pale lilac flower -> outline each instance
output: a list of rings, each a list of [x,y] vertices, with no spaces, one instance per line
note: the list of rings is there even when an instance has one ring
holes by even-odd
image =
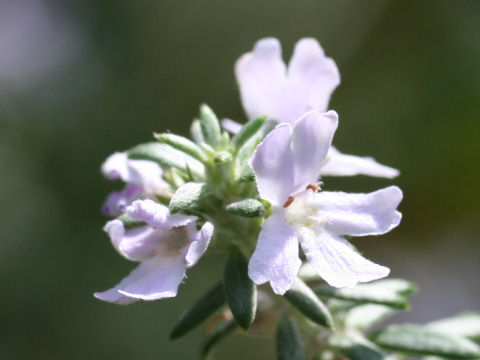
[[[282,58],[280,42],[274,38],[266,38],[260,40],[256,43],[252,52],[245,54],[238,59],[235,66],[235,72],[244,108],[250,119],[265,115],[281,123],[293,123],[306,112],[312,110],[326,111],[332,93],[340,82],[340,76],[335,62],[330,58],[326,57],[319,43],[314,38],[304,38],[297,42],[293,55],[287,67]],[[398,170],[382,165],[369,158],[341,154],[338,150],[332,148],[327,158],[329,165],[322,174],[343,176],[361,174],[380,177],[392,178],[399,174]]]
[[[338,123],[337,113],[331,111],[322,114],[316,110],[306,114],[293,125],[286,123],[278,125],[260,144],[249,162],[255,172],[257,187],[261,198],[269,201],[272,205],[272,214],[266,220],[260,233],[256,249],[250,260],[249,267],[249,276],[257,284],[270,283],[275,293],[284,294],[290,287],[298,273],[301,262],[299,255],[299,243],[309,263],[326,282],[335,287],[351,287],[360,282],[365,282],[388,276],[389,269],[369,261],[356,252],[347,241],[342,238],[343,235],[360,236],[383,234],[400,224],[401,215],[396,209],[402,198],[402,193],[399,188],[392,186],[367,194],[351,194],[340,192],[317,191],[316,185]]]
[[[104,229],[108,234],[115,249],[123,256],[129,260],[140,262],[139,266],[112,289],[94,294],[96,298],[106,301],[121,304],[128,304],[138,300],[153,300],[172,297],[176,296],[178,288],[185,275],[187,268],[196,264],[207,248],[213,232],[213,225],[207,221],[198,231],[196,227],[197,217],[178,214],[171,214],[166,206],[148,199],[146,200],[137,200],[127,207],[126,212],[134,221],[145,222],[146,225],[126,229],[122,221],[117,219],[108,222]]]
[[[109,195],[102,208],[102,212],[106,215],[111,216],[117,216],[122,214],[127,206],[134,200],[141,198],[155,198],[155,195],[168,195],[168,185],[162,178],[163,172],[160,166],[156,162],[145,160],[134,160],[128,159],[127,153],[113,153],[102,165],[102,172],[107,179],[114,180],[121,180],[127,184],[125,188],[119,192],[114,192]]]

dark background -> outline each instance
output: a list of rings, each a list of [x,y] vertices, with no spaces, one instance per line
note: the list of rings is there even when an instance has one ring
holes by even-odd
[[[287,59],[295,42],[303,36],[315,36],[339,67],[343,81],[330,102],[341,117],[335,143],[343,152],[375,156],[378,161],[399,168],[403,174],[394,181],[359,177],[345,179],[325,178],[326,188],[350,191],[369,191],[395,183],[405,191],[401,209],[405,217],[397,230],[380,238],[358,239],[354,241],[371,259],[391,267],[393,276],[411,277],[422,289],[414,298],[412,310],[396,320],[422,322],[480,306],[479,266],[480,160],[480,1],[282,1],[199,1],[60,1],[4,0],[0,3],[0,275],[0,359],[188,359],[196,357],[203,333],[200,329],[178,342],[168,342],[168,332],[182,310],[217,280],[223,258],[209,254],[190,272],[176,299],[121,307],[95,300],[91,293],[113,286],[135,266],[116,254],[101,229],[106,219],[98,212],[107,192],[120,187],[103,179],[98,168],[110,153],[150,140],[153,131],[167,130],[185,134],[202,101],[210,104],[219,116],[245,121],[233,73],[233,62],[261,37],[274,36],[281,39]],[[218,352],[218,359],[273,359],[273,340],[236,335],[223,343]]]

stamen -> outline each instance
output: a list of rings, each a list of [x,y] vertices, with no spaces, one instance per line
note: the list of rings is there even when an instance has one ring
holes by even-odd
[[[284,208],[286,208],[290,206],[294,201],[295,200],[294,197],[290,196],[289,197],[285,203],[283,205]]]
[[[316,184],[310,184],[312,185],[308,185],[306,188],[308,191],[308,189],[314,191],[312,192],[316,192],[320,190],[320,186]]]

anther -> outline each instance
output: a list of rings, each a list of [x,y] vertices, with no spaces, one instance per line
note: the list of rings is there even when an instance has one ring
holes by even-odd
[[[289,197],[285,203],[283,205],[284,208],[286,208],[290,206],[293,202],[295,200],[294,197],[290,196]]]
[[[314,192],[316,192],[320,190],[320,187],[318,185],[314,184],[315,185],[309,185],[305,188],[311,190]]]

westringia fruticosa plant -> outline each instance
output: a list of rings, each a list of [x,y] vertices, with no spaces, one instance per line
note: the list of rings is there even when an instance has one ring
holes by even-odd
[[[249,120],[244,125],[225,118],[221,123],[207,105],[201,105],[199,117],[191,124],[191,139],[166,132],[153,135],[156,141],[138,145],[125,152],[112,154],[101,167],[107,179],[119,179],[126,183],[125,189],[109,194],[102,211],[112,218],[104,227],[116,250],[124,257],[140,264],[113,288],[94,294],[98,299],[119,304],[174,297],[188,269],[195,264],[207,250],[227,253],[225,266],[217,284],[180,317],[170,335],[172,339],[179,338],[208,319],[208,337],[201,352],[202,357],[210,356],[212,348],[223,338],[233,332],[255,334],[276,334],[278,359],[406,359],[406,354],[453,359],[480,359],[480,350],[474,341],[480,338],[480,314],[472,312],[424,325],[391,325],[372,333],[371,328],[398,310],[406,309],[415,286],[405,279],[384,279],[390,270],[365,258],[349,243],[351,237],[383,234],[395,228],[402,218],[397,208],[403,197],[399,187],[391,186],[369,193],[328,192],[328,180],[319,181],[327,176],[350,176],[359,174],[388,178],[398,176],[398,170],[379,164],[372,158],[342,154],[331,145],[338,123],[338,114],[326,109],[331,94],[340,81],[339,73],[333,59],[327,58],[315,39],[300,39],[287,68],[282,59],[280,44],[275,38],[259,40],[252,51],[242,56],[234,66],[242,101]]]

